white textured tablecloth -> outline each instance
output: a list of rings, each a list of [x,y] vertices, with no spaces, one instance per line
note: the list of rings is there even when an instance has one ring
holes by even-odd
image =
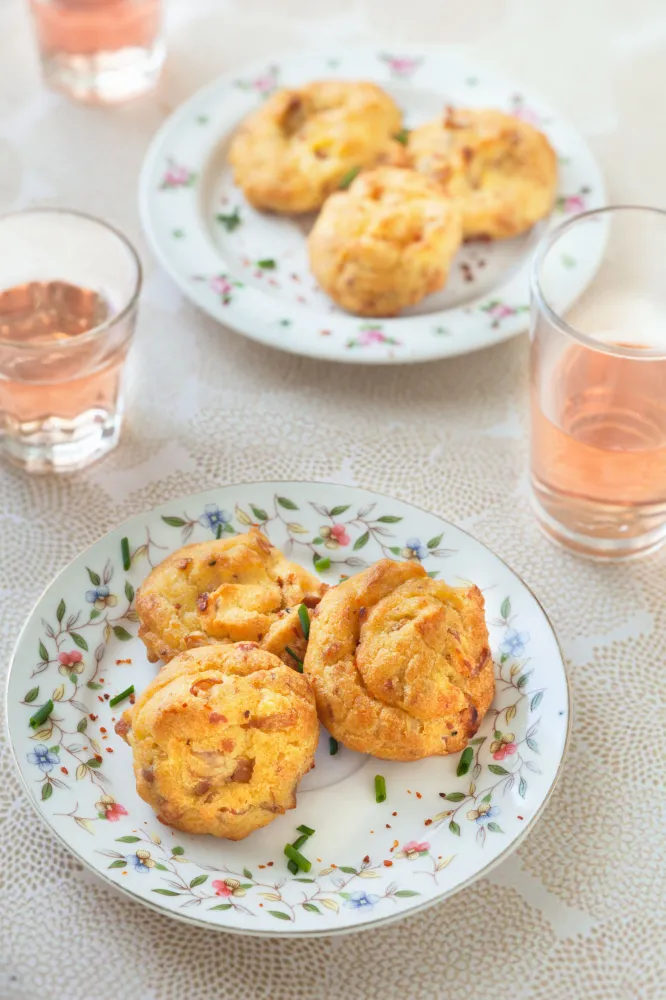
[[[1,665],[4,672],[18,631],[42,588],[71,557],[123,518],[173,496],[237,480],[276,478],[325,479],[377,488],[441,512],[492,546],[534,589],[554,621],[569,662],[575,710],[573,737],[563,777],[538,827],[510,860],[467,890],[425,913],[379,931],[328,940],[264,941],[203,931],[159,916],[113,892],[59,846],[35,817],[3,744],[0,791],[0,997],[4,1000],[125,1000],[277,1000],[340,997],[350,1000],[423,1000],[448,996],[461,1000],[655,1000],[666,996],[665,811],[665,731],[666,559],[663,554],[621,567],[602,567],[576,560],[552,547],[536,528],[526,499],[527,341],[524,337],[477,355],[425,366],[368,369],[311,362],[257,346],[196,313],[153,263],[140,233],[135,203],[138,168],[151,136],[168,112],[207,80],[244,60],[288,46],[374,39],[397,49],[401,40],[463,44],[480,61],[537,87],[584,131],[605,169],[611,199],[664,205],[666,16],[663,0],[408,0],[177,0],[170,8],[168,63],[159,93],[127,107],[104,111],[77,106],[41,88],[27,13],[21,0],[0,0],[0,210],[43,204],[70,206],[107,217],[136,241],[147,267],[137,340],[132,359],[126,429],[119,449],[103,463],[71,478],[33,478],[0,468],[0,535]]]

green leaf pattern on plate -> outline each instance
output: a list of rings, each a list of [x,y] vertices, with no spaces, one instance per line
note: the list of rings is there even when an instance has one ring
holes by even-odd
[[[41,681],[21,696],[26,718],[50,698],[78,713],[66,734],[56,716],[39,734],[40,796],[44,808],[54,808],[58,799],[93,784],[83,808],[81,793],[59,812],[101,841],[99,851],[109,862],[106,869],[119,877],[150,879],[150,889],[177,907],[199,906],[218,911],[236,910],[248,917],[258,916],[261,908],[279,922],[319,921],[325,915],[419,896],[418,890],[399,883],[401,869],[418,860],[424,873],[434,878],[453,860],[468,829],[479,851],[504,834],[500,816],[509,806],[513,785],[517,803],[530,798],[530,773],[539,773],[538,712],[547,694],[546,688],[533,686],[531,665],[527,654],[530,638],[521,628],[509,594],[488,597],[489,611],[499,616],[493,622],[505,631],[496,666],[497,680],[507,695],[491,709],[493,737],[475,736],[455,762],[456,784],[439,792],[447,808],[433,816],[436,802],[422,802],[422,828],[386,858],[366,856],[314,868],[310,878],[292,878],[279,860],[272,874],[240,866],[204,870],[179,846],[163,845],[159,836],[131,825],[125,809],[106,792],[102,746],[90,736],[96,698],[104,699],[104,687],[117,684],[115,659],[124,662],[122,645],[136,640],[135,588],[153,564],[191,537],[211,539],[211,517],[232,535],[255,525],[287,553],[312,560],[326,573],[335,565],[342,578],[382,556],[431,564],[450,555],[444,532],[422,540],[406,535],[400,517],[379,500],[363,504],[308,502],[278,492],[270,499],[244,497],[231,511],[207,504],[205,510],[181,511],[161,515],[158,528],[145,531],[145,538],[132,554],[132,572],[123,574],[120,554],[103,567],[85,568],[80,579],[80,601],[57,601],[37,646],[40,658],[33,671]],[[385,876],[387,863],[398,879],[372,893],[372,880]],[[528,723],[515,738],[510,730],[518,713]],[[67,776],[59,773],[47,754],[67,766]],[[97,617],[90,617],[91,586],[95,593]],[[134,845],[132,855],[117,851],[120,844]],[[424,833],[439,837],[436,847],[422,838]],[[118,598],[109,601],[116,577]],[[73,649],[82,659],[69,663]],[[106,839],[105,832],[122,834]]]

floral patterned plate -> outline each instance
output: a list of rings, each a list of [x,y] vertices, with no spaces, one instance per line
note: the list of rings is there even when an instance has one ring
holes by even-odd
[[[563,662],[553,630],[533,594],[503,562],[473,538],[436,515],[394,499],[357,488],[315,483],[263,482],[224,487],[171,502],[129,520],[81,554],[55,579],[31,614],[18,642],[10,672],[7,699],[10,739],[21,776],[38,812],[56,835],[78,858],[108,881],[151,907],[196,923],[249,934],[314,935],[348,931],[398,918],[444,898],[489,870],[522,840],[542,810],[560,771],[570,725],[569,693]],[[322,730],[316,768],[301,783],[297,808],[239,843],[183,834],[161,824],[135,791],[130,750],[114,733],[114,722],[126,704],[111,708],[111,699],[132,684],[139,693],[155,673],[136,634],[135,591],[151,567],[184,543],[247,530],[254,523],[290,557],[311,568],[315,560],[330,585],[384,556],[421,561],[429,573],[454,584],[471,579],[483,588],[497,676],[497,697],[479,732],[462,753],[408,764],[384,762],[345,749],[331,756],[328,734]],[[309,873],[291,876],[282,851],[303,823],[316,831],[303,849],[313,866]],[[383,804],[375,802],[374,777],[384,775],[388,794]],[[28,720],[51,699],[52,713],[33,730]]]
[[[160,129],[147,154],[140,179],[139,201],[143,227],[160,263],[192,301],[222,323],[262,343],[296,353],[346,362],[399,363],[454,356],[494,344],[527,329],[529,306],[528,261],[541,232],[567,215],[606,204],[602,176],[587,146],[575,129],[538,97],[463,61],[449,49],[400,49],[393,52],[346,48],[327,54],[306,49],[223,76],[183,104]],[[560,166],[558,195],[553,218],[517,240],[466,244],[455,261],[446,289],[395,319],[368,322],[340,311],[324,294],[309,271],[305,240],[312,218],[282,218],[254,211],[235,186],[226,159],[230,137],[240,121],[276,88],[328,77],[371,79],[385,87],[403,108],[408,128],[438,116],[445,104],[498,107],[537,125],[547,133],[558,154]],[[579,296],[596,272],[603,252],[605,233],[582,233],[557,263],[555,279],[550,281],[556,308],[563,311]]]

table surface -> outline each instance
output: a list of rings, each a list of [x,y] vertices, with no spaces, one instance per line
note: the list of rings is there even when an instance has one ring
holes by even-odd
[[[0,207],[3,211],[39,204],[70,206],[104,216],[135,240],[147,268],[137,339],[131,363],[127,421],[121,445],[105,462],[71,478],[34,478],[0,469],[0,661],[4,672],[20,627],[45,584],[73,555],[126,517],[172,497],[236,480],[279,478],[320,479],[372,487],[439,511],[490,545],[520,573],[551,615],[568,659],[575,710],[573,735],[563,778],[536,829],[510,860],[457,896],[395,926],[342,938],[299,941],[245,939],[183,925],[133,904],[86,871],[41,827],[18,781],[3,734],[0,798],[0,996],[1,1000],[124,998],[151,1000],[320,997],[484,1000],[506,994],[517,1000],[611,1000],[664,997],[666,961],[664,766],[665,690],[661,660],[666,639],[666,562],[663,554],[620,567],[586,563],[553,548],[536,527],[527,500],[527,337],[467,357],[415,367],[364,369],[325,364],[278,353],[228,332],[190,306],[153,262],[140,232],[136,207],[137,172],[150,138],[164,117],[199,86],[242,61],[283,47],[369,40],[399,49],[400,41],[461,45],[471,57],[539,89],[583,130],[603,167],[612,201],[663,205],[666,144],[663,110],[666,16],[663,0],[476,0],[465,5],[448,0],[178,0],[169,7],[169,60],[157,94],[113,111],[76,106],[41,88],[27,13],[21,0],[0,0]]]

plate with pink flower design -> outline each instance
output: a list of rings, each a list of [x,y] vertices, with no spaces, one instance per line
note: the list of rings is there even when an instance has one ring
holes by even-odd
[[[483,545],[436,514],[366,489],[320,483],[258,482],[224,487],[174,500],[127,521],[79,555],[50,585],[29,617],[18,642],[9,675],[7,698],[10,740],[25,789],[39,815],[66,847],[100,876],[145,905],[190,922],[244,934],[304,936],[356,930],[404,917],[462,889],[506,857],[534,827],[560,773],[571,722],[568,683],[556,636],[538,601],[510,568]],[[455,585],[473,580],[483,591],[497,682],[496,697],[476,736],[461,753],[406,764],[378,760],[332,744],[323,726],[314,768],[300,784],[297,807],[239,843],[185,834],[162,824],[135,790],[130,748],[115,734],[114,724],[128,701],[113,701],[131,686],[139,693],[156,673],[139,638],[134,594],[151,567],[184,544],[247,531],[254,524],[276,545],[331,585],[384,557],[419,561],[430,575]],[[291,874],[283,850],[306,827],[313,831],[301,849],[312,868]],[[385,779],[386,800],[376,801],[375,775]]]
[[[187,297],[221,323],[253,339],[290,352],[344,362],[380,364],[414,362],[462,354],[495,344],[526,330],[529,316],[529,263],[536,243],[546,230],[570,215],[607,204],[602,176],[589,148],[575,128],[535,93],[465,60],[449,49],[402,46],[394,50],[346,47],[329,53],[308,49],[261,61],[222,76],[181,105],[159,130],[146,156],[139,184],[139,203],[143,227],[157,258]],[[341,311],[319,287],[309,269],[306,239],[313,217],[280,217],[253,210],[234,183],[227,157],[230,139],[241,121],[279,87],[300,85],[325,77],[376,81],[394,97],[404,114],[407,130],[437,117],[445,105],[498,108],[537,126],[547,134],[560,161],[558,188],[553,216],[522,236],[510,240],[465,243],[453,263],[446,288],[395,318],[368,321]],[[606,235],[601,228],[593,233],[582,232],[552,268],[557,269],[550,283],[559,310],[566,310],[586,288],[601,262]]]

